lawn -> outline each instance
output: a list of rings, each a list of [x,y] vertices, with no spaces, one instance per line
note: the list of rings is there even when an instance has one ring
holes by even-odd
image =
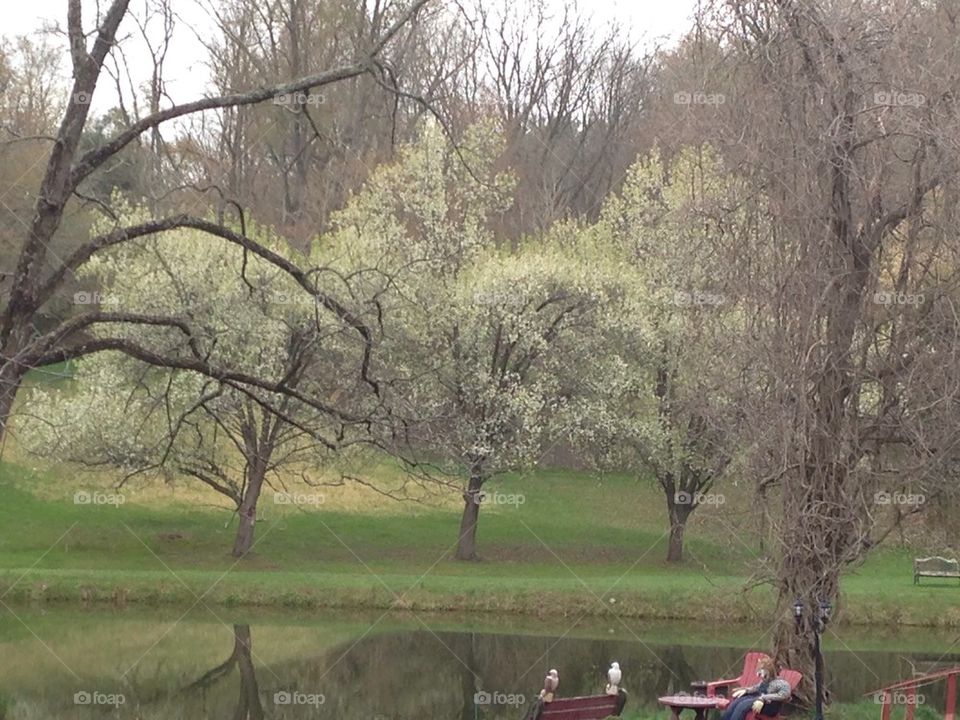
[[[421,610],[507,611],[543,615],[581,614],[602,615],[615,608],[618,617],[742,620],[771,616],[773,594],[768,585],[743,590],[748,579],[764,562],[746,488],[726,487],[724,506],[704,506],[693,515],[688,532],[686,561],[678,566],[667,565],[664,500],[652,482],[627,476],[547,470],[501,478],[491,490],[524,497],[520,504],[483,507],[479,529],[480,563],[458,563],[451,559],[459,519],[456,495],[448,490],[424,503],[398,503],[355,487],[324,489],[324,504],[303,509],[274,503],[270,491],[264,497],[254,556],[239,562],[228,555],[234,527],[230,512],[216,506],[218,498],[191,487],[136,483],[125,487],[122,506],[75,504],[75,492],[114,492],[109,480],[65,466],[52,467],[20,458],[0,464],[0,519],[6,531],[0,540],[0,591],[16,599],[128,603],[204,603],[298,607],[411,608]],[[897,548],[877,552],[868,563],[845,578],[842,619],[847,622],[960,625],[956,587],[943,584],[913,588],[910,570],[911,549]],[[384,463],[368,471],[388,478],[397,470]]]

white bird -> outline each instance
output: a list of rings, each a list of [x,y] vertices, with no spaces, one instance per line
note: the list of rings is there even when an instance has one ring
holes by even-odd
[[[606,687],[606,694],[611,695],[617,695],[619,692],[619,686],[622,679],[622,673],[618,662],[613,662],[608,672],[608,684]]]
[[[544,687],[539,696],[546,702],[552,702],[559,683],[559,677],[556,669],[551,669],[548,673],[544,680]]]

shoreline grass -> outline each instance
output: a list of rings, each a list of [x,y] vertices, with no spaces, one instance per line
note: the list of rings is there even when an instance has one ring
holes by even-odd
[[[739,591],[745,578],[728,578],[723,593],[705,597],[701,589],[674,584],[661,584],[609,593],[603,591],[618,579],[601,576],[585,580],[556,580],[549,582],[519,578],[464,577],[437,575],[418,583],[414,574],[382,573],[375,577],[362,572],[289,573],[280,571],[242,571],[230,572],[177,570],[175,576],[166,570],[28,569],[0,569],[0,595],[8,603],[75,603],[85,606],[190,606],[195,603],[232,608],[399,610],[444,613],[491,613],[544,618],[566,618],[574,616],[731,623],[768,622],[773,621],[773,592],[759,588],[746,595]],[[954,601],[909,605],[847,591],[844,610],[836,622],[845,626],[960,628],[960,609]]]

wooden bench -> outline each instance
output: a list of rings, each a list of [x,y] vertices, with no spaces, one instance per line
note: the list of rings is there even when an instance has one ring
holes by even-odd
[[[918,558],[914,559],[914,585],[919,584],[921,577],[950,578],[955,578],[960,579],[960,562],[955,559],[951,559],[940,557],[929,557],[927,558]]]
[[[603,720],[611,716],[619,717],[626,702],[626,693],[621,691],[621,695],[606,695],[586,696],[567,698],[557,698],[547,703],[537,700],[527,716],[527,720]]]

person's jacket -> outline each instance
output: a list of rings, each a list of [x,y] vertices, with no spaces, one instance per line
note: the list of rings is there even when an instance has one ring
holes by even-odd
[[[790,699],[792,694],[790,686],[788,682],[781,678],[773,678],[746,689],[746,694],[754,695],[759,693],[759,699],[766,703],[769,702],[785,702]]]

